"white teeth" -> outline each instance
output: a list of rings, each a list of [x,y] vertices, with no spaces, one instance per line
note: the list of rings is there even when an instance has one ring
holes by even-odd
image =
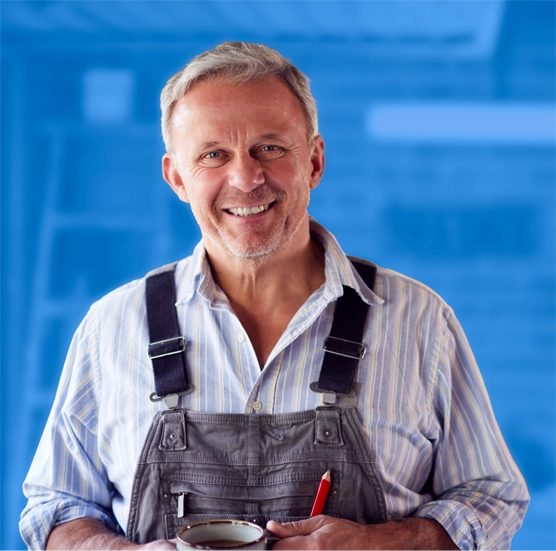
[[[249,208],[244,208],[240,207],[228,209],[228,212],[234,215],[239,216],[246,216],[259,213],[265,211],[269,208],[270,204],[265,205],[257,206]]]

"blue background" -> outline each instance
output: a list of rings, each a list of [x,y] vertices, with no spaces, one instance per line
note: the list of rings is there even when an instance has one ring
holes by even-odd
[[[0,548],[21,548],[16,522],[25,503],[20,489],[48,414],[70,337],[92,301],[152,268],[187,255],[200,236],[187,206],[180,203],[159,175],[163,150],[158,123],[158,95],[166,80],[194,55],[226,39],[258,41],[277,48],[310,76],[319,111],[321,130],[327,145],[327,167],[322,185],[313,193],[310,212],[336,234],[345,250],[421,280],[439,292],[454,308],[476,353],[503,433],[530,486],[532,501],[524,526],[514,539],[514,549],[555,549],[555,265],[554,260],[555,170],[555,11],[553,2],[518,1],[444,2],[419,0],[410,2],[88,2],[1,2],[2,48],[2,214],[1,527]],[[498,112],[503,122],[491,122]]]

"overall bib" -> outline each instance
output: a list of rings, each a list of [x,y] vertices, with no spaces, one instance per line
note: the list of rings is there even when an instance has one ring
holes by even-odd
[[[174,271],[166,271],[148,278],[146,294],[150,341],[149,352],[154,367],[156,394],[151,399],[164,399],[168,409],[156,414],[145,442],[136,471],[126,534],[133,542],[144,543],[158,539],[173,539],[180,527],[202,520],[221,518],[247,520],[263,526],[271,519],[281,522],[304,519],[309,516],[322,475],[327,471],[331,471],[331,485],[323,514],[367,524],[385,522],[387,518],[383,489],[376,470],[374,458],[362,430],[355,408],[334,407],[337,396],[350,396],[355,370],[366,349],[361,343],[368,307],[352,288],[344,287],[344,295],[338,299],[331,332],[325,343],[325,357],[318,382],[312,383],[311,389],[323,393],[323,406],[314,410],[282,414],[237,414],[193,412],[177,408],[178,396],[190,391],[185,366],[185,340],[180,334],[175,307]],[[375,266],[358,262],[354,264],[369,287],[373,286]]]

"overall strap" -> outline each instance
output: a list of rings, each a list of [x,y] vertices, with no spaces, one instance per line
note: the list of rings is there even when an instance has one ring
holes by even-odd
[[[175,286],[174,269],[147,277],[146,284],[147,317],[150,341],[148,353],[153,365],[156,392],[150,398],[155,401],[163,399],[171,410],[177,403],[177,396],[191,392],[191,386],[188,382],[185,359],[186,342],[180,331],[175,304]],[[337,300],[336,308],[331,331],[324,344],[325,354],[318,382],[310,384],[313,391],[347,396],[351,395],[353,379],[360,359],[365,355],[366,348],[362,341],[368,310],[368,306],[351,287],[344,286],[344,295]],[[377,266],[349,257],[354,266],[369,288],[373,290]]]
[[[344,294],[338,298],[331,330],[324,344],[325,354],[318,382],[311,384],[311,389],[317,392],[333,395],[333,401],[336,395],[347,396],[352,395],[352,384],[359,361],[364,357],[367,348],[362,342],[369,305],[364,302],[355,290],[347,286],[343,286]],[[351,261],[361,277],[369,288],[373,290],[376,274],[376,266],[350,257]]]
[[[146,281],[146,295],[147,315],[150,343],[148,347],[148,353],[153,365],[156,393],[150,397],[155,402],[163,398],[170,410],[177,405],[177,396],[192,391],[187,378],[185,355],[186,342],[180,331],[175,304],[175,286],[174,269],[149,276]]]

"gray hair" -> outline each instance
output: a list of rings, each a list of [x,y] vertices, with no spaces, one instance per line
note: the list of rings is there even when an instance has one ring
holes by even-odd
[[[162,135],[167,151],[171,153],[171,121],[176,102],[197,83],[210,79],[218,79],[239,84],[276,76],[286,83],[299,100],[306,119],[309,142],[318,134],[318,125],[316,103],[310,91],[308,78],[288,60],[275,50],[264,45],[242,42],[225,42],[195,57],[188,64],[169,79],[161,94],[160,103],[162,114]]]

